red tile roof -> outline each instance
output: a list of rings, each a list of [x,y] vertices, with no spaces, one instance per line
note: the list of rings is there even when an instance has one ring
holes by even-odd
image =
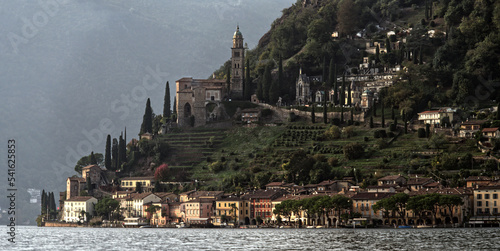
[[[493,127],[495,128],[485,128],[481,131],[484,132],[495,132],[499,130],[499,128],[497,127]]]

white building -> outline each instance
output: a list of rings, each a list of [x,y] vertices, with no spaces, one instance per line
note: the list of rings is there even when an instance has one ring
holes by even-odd
[[[63,217],[66,222],[77,222],[83,219],[83,221],[87,221],[87,212],[90,216],[94,216],[94,207],[96,203],[97,205],[98,200],[91,196],[76,196],[78,197],[73,197],[69,199],[64,202],[64,215]],[[82,210],[84,212],[82,215]]]

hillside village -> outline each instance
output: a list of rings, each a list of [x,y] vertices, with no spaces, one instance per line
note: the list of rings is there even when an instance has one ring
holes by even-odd
[[[272,34],[264,37],[257,49],[248,51],[244,44],[242,31],[238,25],[232,37],[231,59],[208,79],[182,78],[176,81],[174,108],[155,117],[148,116],[149,99],[138,140],[133,138],[125,147],[126,135],[120,137],[113,165],[93,163],[81,168],[81,177],[68,177],[66,191],[60,193],[60,211],[45,215],[45,224],[53,221],[107,226],[136,227],[145,225],[163,227],[185,226],[294,227],[344,227],[348,226],[379,227],[411,226],[424,227],[499,226],[498,216],[500,181],[499,176],[500,117],[494,97],[498,93],[491,90],[478,108],[460,104],[474,91],[463,93],[462,82],[452,77],[453,85],[436,77],[442,84],[429,83],[429,79],[439,74],[428,68],[437,60],[430,55],[438,50],[430,45],[423,49],[422,44],[427,43],[441,45],[448,40],[443,17],[428,14],[427,0],[425,4],[425,13],[420,26],[387,21],[362,29],[355,27],[346,30],[340,25],[326,34],[316,34],[312,26],[307,34],[312,37],[297,54],[286,56],[286,50],[274,57],[277,49],[270,47],[281,41]],[[329,1],[307,1],[303,0],[284,12],[284,16],[316,10],[326,11],[331,6]],[[313,39],[323,40],[336,46],[336,52],[329,56],[319,55],[312,61],[308,55]],[[424,9],[413,6],[404,10],[419,18]],[[273,31],[288,22],[283,18],[273,23]],[[447,9],[440,3],[430,1],[431,6]]]

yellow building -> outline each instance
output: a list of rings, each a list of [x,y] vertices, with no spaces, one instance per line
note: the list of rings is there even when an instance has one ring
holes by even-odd
[[[224,198],[218,199],[216,202],[216,207],[214,215],[214,225],[218,226],[226,224],[230,225],[237,224],[243,225],[244,224],[250,224],[250,212],[249,201],[243,200],[236,196],[229,196]]]
[[[126,177],[121,179],[121,188],[130,191],[135,191],[137,184],[137,183],[141,183],[142,188],[144,193],[145,192],[150,192],[153,190],[154,186],[154,181],[155,183],[154,177],[150,176],[146,176],[148,177]]]
[[[478,187],[474,189],[474,195],[475,207],[474,214],[475,216],[488,215],[499,215],[500,199],[499,201],[500,188],[500,184],[492,186],[486,186]]]
[[[390,193],[368,192],[360,192],[352,197],[353,205],[353,213],[360,213],[362,218],[366,218],[368,222],[375,224],[383,224],[383,214],[382,210],[375,212],[372,208],[375,203],[382,199],[387,198],[395,194],[396,193]]]

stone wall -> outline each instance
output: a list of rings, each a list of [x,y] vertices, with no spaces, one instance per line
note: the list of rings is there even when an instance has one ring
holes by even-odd
[[[290,113],[291,112],[295,113],[296,116],[299,116],[310,120],[311,116],[311,112],[306,111],[302,111],[295,109],[287,109],[276,107],[266,104],[258,104],[265,108],[271,109],[274,113],[274,115],[278,117],[283,121],[288,121]],[[328,119],[336,118],[341,119],[341,112],[328,112],[327,115]],[[358,121],[363,124],[364,120],[365,113],[363,112],[359,114],[354,114],[354,121]],[[323,111],[319,112],[315,112],[316,121],[323,121]],[[348,112],[344,112],[344,120],[346,121],[350,119],[350,111],[346,111]]]

